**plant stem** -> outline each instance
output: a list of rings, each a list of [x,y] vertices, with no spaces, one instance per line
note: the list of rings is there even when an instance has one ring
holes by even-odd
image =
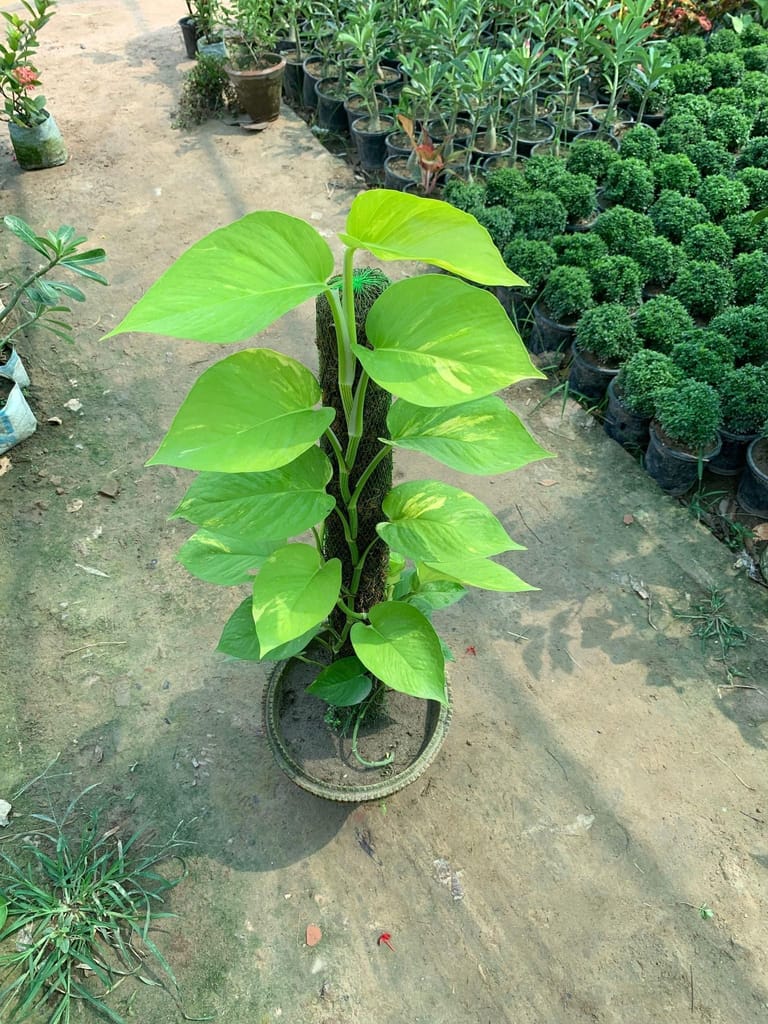
[[[56,255],[49,259],[48,264],[29,276],[17,289],[8,305],[3,306],[2,310],[0,310],[0,321],[4,320],[14,308],[28,287],[38,279],[46,275],[59,262],[59,256]]]
[[[357,746],[358,731],[371,705],[370,697],[359,709],[356,714],[352,735],[352,753],[361,765],[372,768],[385,766],[391,764],[394,759],[394,752],[388,753],[384,759],[377,761],[370,761],[364,758],[358,751]]]

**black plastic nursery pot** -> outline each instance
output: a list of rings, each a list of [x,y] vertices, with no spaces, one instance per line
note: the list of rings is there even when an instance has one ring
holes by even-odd
[[[661,489],[672,496],[681,496],[697,483],[700,476],[700,470],[720,451],[720,439],[698,457],[665,443],[652,421],[650,429],[649,441],[645,456],[644,465],[647,472],[654,479]]]
[[[195,20],[191,16],[187,15],[178,20],[181,31],[187,59],[194,59],[197,55],[197,41],[198,35]]]
[[[591,401],[600,402],[605,396],[609,384],[618,374],[618,369],[608,368],[599,365],[590,359],[576,347],[574,342],[571,347],[572,359],[569,376],[569,390]]]
[[[768,519],[768,438],[758,438],[749,445],[746,454],[746,464],[739,482],[737,497],[738,502],[747,513]]]
[[[617,394],[616,377],[609,382],[607,390],[608,404],[604,422],[605,433],[611,438],[624,446],[646,447],[649,439],[650,416],[635,413],[624,404],[620,392]]]
[[[549,121],[543,118],[520,123],[517,141],[517,150],[518,156],[526,157],[531,155],[532,148],[538,144],[551,142],[555,134],[555,126]]]
[[[303,59],[298,54],[295,41],[283,40],[278,42],[277,49],[286,62],[282,85],[283,97],[291,106],[299,106],[302,102],[303,80],[304,80]]]
[[[413,176],[409,173],[407,168],[408,158],[403,156],[395,155],[386,158],[384,162],[384,187],[399,191],[404,191],[406,187],[414,181]]]
[[[317,105],[317,97],[315,91],[315,85],[324,77],[329,76],[334,68],[324,63],[322,58],[317,53],[307,57],[303,62],[302,102],[304,107],[310,109],[315,109]]]
[[[722,445],[719,454],[712,459],[708,465],[708,469],[714,474],[722,476],[737,476],[745,467],[747,456],[747,450],[752,441],[756,439],[756,434],[745,435],[734,433],[721,426],[720,431]]]
[[[536,355],[546,351],[562,351],[572,344],[575,333],[575,326],[561,323],[551,318],[539,302],[533,305],[534,326],[527,344],[528,350]]]
[[[379,127],[375,130],[370,129],[370,117],[364,116],[356,119],[350,123],[350,131],[362,168],[367,171],[382,170],[387,156],[386,149],[386,137],[394,128],[394,119],[387,116],[379,116]]]
[[[305,690],[317,673],[317,667],[294,659],[276,666],[264,689],[262,701],[263,725],[268,744],[279,767],[296,785],[318,797],[339,802],[362,802],[387,798],[418,779],[435,760],[444,742],[451,719],[451,705],[417,699],[392,691],[386,693],[385,714],[359,730],[359,750],[370,761],[383,759],[382,754],[394,753],[391,765],[364,766],[352,754],[350,735],[336,735],[325,720],[326,705]],[[382,735],[385,726],[390,730],[388,735]]]
[[[344,96],[340,94],[341,80],[335,76],[321,79],[315,83],[316,109],[316,123],[318,127],[341,134],[348,134],[348,124],[347,115],[344,105]]]

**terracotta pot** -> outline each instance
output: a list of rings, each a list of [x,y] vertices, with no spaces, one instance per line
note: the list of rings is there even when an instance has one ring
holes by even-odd
[[[225,70],[229,79],[235,90],[238,104],[256,123],[272,122],[279,117],[282,92],[282,84],[286,62],[280,54],[269,53],[264,55],[264,61],[267,66],[263,68],[239,71],[226,64]]]

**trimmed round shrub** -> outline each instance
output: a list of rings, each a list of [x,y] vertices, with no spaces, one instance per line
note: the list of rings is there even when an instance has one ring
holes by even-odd
[[[566,234],[558,236],[552,239],[552,246],[558,256],[559,264],[582,267],[588,270],[591,265],[602,257],[608,255],[608,247],[601,237],[593,231],[589,232]]]
[[[656,231],[674,242],[679,243],[687,232],[696,224],[709,222],[710,217],[708,211],[698,200],[689,197],[685,197],[676,192],[669,190],[665,190],[650,208],[648,214],[655,227]]]
[[[681,35],[675,39],[675,46],[677,47],[681,61],[699,61],[704,59],[707,51],[705,41],[702,36],[690,35]]]
[[[670,101],[675,94],[674,86],[669,76],[662,76],[657,81],[656,87],[645,94],[645,113],[650,114],[664,113],[668,108]],[[629,83],[626,94],[626,104],[635,115],[638,111],[643,100],[643,92]]]
[[[721,226],[710,223],[696,225],[687,232],[682,241],[682,248],[689,259],[709,261],[722,265],[728,265],[733,255],[733,241]]]
[[[669,295],[662,295],[643,304],[637,312],[635,318],[635,329],[645,346],[668,354],[674,345],[683,340],[694,327],[694,322],[688,310],[676,299]]]
[[[737,172],[736,179],[742,183],[747,190],[749,198],[749,207],[756,210],[768,206],[768,170],[756,167],[747,167]]]
[[[711,104],[706,96],[690,93],[675,96],[669,103],[668,114],[672,116],[683,114],[694,116],[702,125],[706,125],[712,112]]]
[[[734,292],[734,282],[732,276],[728,270],[711,261],[701,261],[695,260],[684,265],[670,289],[669,294],[680,300],[694,317],[708,320],[733,302]]]
[[[515,235],[503,249],[503,258],[507,267],[526,281],[528,286],[522,293],[523,297],[531,299],[537,295],[548,276],[557,264],[557,255],[554,249],[544,241],[529,239],[522,235]]]
[[[747,364],[739,368],[728,370],[718,385],[718,389],[722,410],[722,425],[731,432],[744,435],[757,434],[768,417],[768,370],[764,367]]]
[[[756,102],[753,113],[752,136],[764,136],[768,135],[768,98],[762,98]]]
[[[670,69],[668,73],[676,92],[680,94],[687,93],[705,93],[711,88],[712,82],[710,71],[703,62],[695,61],[687,61]]]
[[[650,167],[656,191],[660,192],[667,189],[676,191],[684,195],[690,195],[695,192],[701,182],[701,176],[699,170],[689,157],[681,153],[661,155],[651,163]]]
[[[741,87],[733,86],[735,87],[722,87],[711,90],[707,95],[708,102],[712,108],[727,105],[735,107],[752,116],[757,103],[755,99],[747,99],[746,95]]]
[[[704,177],[714,174],[730,174],[735,166],[735,157],[720,143],[710,139],[704,139],[692,146],[686,151],[686,155],[694,164],[700,173]]]
[[[754,212],[745,212],[727,217],[722,222],[722,227],[733,241],[735,253],[746,252],[751,252],[760,247],[761,241],[760,225],[754,223]]]
[[[636,414],[651,417],[655,409],[655,392],[663,387],[671,387],[682,381],[682,375],[669,356],[661,352],[648,349],[641,349],[629,357],[622,367],[616,381],[624,404]]]
[[[732,53],[741,49],[742,45],[740,36],[732,29],[722,28],[708,36],[706,46],[709,54],[721,54]]]
[[[710,446],[715,440],[722,418],[720,399],[714,388],[700,381],[690,380],[671,387],[658,389],[655,394],[655,420],[666,438],[674,445],[696,452]]]
[[[549,189],[554,181],[561,176],[567,169],[561,159],[553,155],[544,154],[530,157],[525,164],[524,173],[525,179],[532,189]]]
[[[474,213],[476,209],[480,208],[484,205],[485,195],[485,187],[481,184],[476,182],[472,183],[466,182],[457,177],[450,177],[443,190],[443,198],[451,205],[462,211]]]
[[[741,86],[742,90],[747,98],[752,100],[768,98],[768,74],[762,71],[748,71],[744,76]]]
[[[658,133],[661,149],[668,153],[684,153],[704,137],[705,129],[701,121],[690,113],[677,113],[667,117],[658,129]]]
[[[717,386],[726,370],[734,366],[735,355],[731,343],[722,335],[708,329],[693,329],[684,339],[673,346],[670,355],[673,362],[687,378],[698,380]]]
[[[492,206],[499,205],[512,209],[521,197],[530,191],[530,186],[521,172],[515,168],[505,167],[490,172],[487,177],[485,191],[485,206]],[[449,187],[457,179],[451,179],[446,186],[444,194],[448,192]]]
[[[622,138],[620,155],[622,160],[630,158],[639,159],[648,165],[660,153],[660,144],[656,131],[649,126],[641,123],[627,131]]]
[[[568,266],[557,266],[551,271],[540,297],[540,300],[553,320],[565,324],[576,323],[583,313],[594,305],[591,280],[586,270],[580,267]]]
[[[716,52],[708,54],[703,63],[704,67],[710,72],[711,84],[712,89],[739,86],[746,69],[745,62],[740,53],[734,52]]]
[[[756,46],[743,49],[742,54],[746,70],[761,72],[765,73],[768,68],[768,43],[763,43]]]
[[[654,236],[640,238],[635,248],[632,255],[641,268],[646,286],[666,288],[674,281],[683,265],[687,260],[687,254],[681,247],[676,245],[663,236]]]
[[[603,182],[611,166],[620,160],[618,152],[609,144],[601,140],[576,139],[569,149],[565,167],[568,171],[575,174],[586,174],[597,183]]]
[[[704,179],[697,191],[696,198],[707,210],[713,220],[719,221],[726,217],[739,213],[749,205],[749,194],[745,185],[739,181],[717,173]]]
[[[600,364],[607,367],[617,367],[641,347],[641,343],[637,336],[631,316],[625,306],[617,303],[606,303],[588,310],[582,316],[575,330],[575,343],[580,352],[589,353]]]
[[[735,301],[737,305],[751,305],[768,285],[768,254],[760,249],[750,253],[739,254],[733,261],[731,268],[735,287]]]
[[[512,212],[504,207],[498,206],[478,208],[471,211],[481,225],[486,228],[497,248],[503,250],[515,232],[515,222]]]
[[[522,196],[515,206],[512,215],[514,223],[514,230],[525,233],[528,237],[547,241],[553,236],[564,232],[568,217],[566,209],[554,193],[542,190],[537,190]],[[507,212],[505,208],[492,206],[492,210],[503,209]]]
[[[753,22],[745,26],[741,36],[742,48],[751,47],[765,43],[768,43],[768,28],[756,22]]]
[[[620,205],[603,212],[598,216],[592,232],[603,240],[612,254],[634,255],[638,242],[643,238],[653,236],[656,228],[649,216]]]
[[[605,197],[609,200],[635,211],[644,211],[653,201],[655,192],[653,177],[649,168],[643,161],[635,158],[627,158],[609,168],[605,190]]]
[[[768,362],[768,307],[758,304],[739,307],[728,307],[716,316],[710,323],[710,328],[725,336],[734,346],[736,364],[751,363],[761,365]]]
[[[706,128],[707,137],[719,142],[730,151],[735,151],[743,147],[749,138],[752,128],[752,121],[750,117],[736,107],[726,104],[714,108]]]
[[[621,255],[609,255],[596,261],[589,269],[595,299],[600,302],[620,304],[634,308],[641,304],[644,274],[637,262],[629,256]]]
[[[585,174],[576,174],[566,171],[561,176],[552,182],[551,189],[566,209],[569,221],[576,222],[589,220],[596,212],[595,183],[591,177]]]
[[[768,169],[768,136],[755,136],[747,141],[743,146],[741,151],[736,159],[736,167],[740,169],[748,167],[756,167],[764,169]]]

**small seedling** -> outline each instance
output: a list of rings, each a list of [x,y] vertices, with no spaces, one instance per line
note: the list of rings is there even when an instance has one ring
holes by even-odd
[[[673,609],[674,617],[691,622],[691,635],[700,639],[702,653],[706,652],[707,641],[715,643],[720,649],[720,657],[725,667],[729,682],[739,673],[728,664],[728,655],[732,649],[744,645],[752,635],[731,620],[725,613],[725,597],[716,587],[710,587],[708,600],[697,605],[692,613],[681,612]]]
[[[702,903],[698,909],[699,914],[702,919],[706,920],[710,919],[714,917],[714,912],[706,903]]]

